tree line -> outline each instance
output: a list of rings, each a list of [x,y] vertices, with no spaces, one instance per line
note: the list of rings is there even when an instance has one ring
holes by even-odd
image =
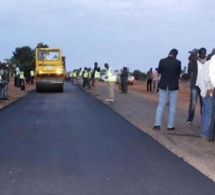
[[[46,44],[44,44],[41,42],[42,43],[38,43],[36,47],[32,49],[31,47],[27,46],[19,47],[15,48],[15,50],[13,53],[12,57],[8,59],[5,59],[5,61],[9,66],[9,70],[13,76],[14,73],[14,70],[17,64],[18,67],[19,65],[20,70],[25,71],[23,72],[28,73],[33,69],[34,71],[35,67],[35,52],[36,48],[46,48],[50,47]]]

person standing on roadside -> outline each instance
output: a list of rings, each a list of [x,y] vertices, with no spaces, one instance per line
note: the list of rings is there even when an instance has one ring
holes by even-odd
[[[15,72],[15,85],[16,87],[20,87],[20,70],[18,65],[16,65]]]
[[[122,71],[120,76],[121,78],[121,93],[123,93],[127,94],[128,92],[128,69],[125,67],[123,67],[123,71]]]
[[[150,68],[150,69],[147,73],[147,91],[152,91],[152,68]]]
[[[209,75],[211,83],[213,87],[213,98],[212,102],[213,106],[212,109],[212,113],[211,122],[209,130],[209,139],[210,141],[214,141],[215,137],[215,56],[214,54],[211,58],[211,60],[209,66]]]
[[[88,72],[87,67],[85,67],[83,73],[83,86],[82,84],[83,88],[85,88],[87,84]]]
[[[5,93],[6,98],[8,98],[9,97],[8,92],[9,87],[10,77],[9,66],[10,65],[6,64],[6,73],[5,71],[6,80]]]
[[[82,68],[79,68],[78,72],[77,83],[77,84],[81,85],[81,82],[83,73]]]
[[[105,78],[107,83],[108,83],[108,96],[109,98],[104,101],[110,102],[114,102],[114,85],[116,81],[116,76],[113,71],[111,67],[110,67],[108,63],[105,63],[104,66],[106,69],[106,74]]]
[[[177,49],[172,49],[169,53],[168,57],[160,60],[158,70],[158,72],[161,76],[160,80],[158,84],[159,92],[159,101],[158,106],[156,112],[155,121],[153,129],[156,130],[160,130],[162,116],[164,108],[166,104],[167,98],[169,98],[169,115],[167,127],[167,130],[175,130],[174,123],[175,116],[176,110],[176,106],[178,94],[179,86],[179,79],[181,72],[181,63],[180,61],[176,59],[176,57],[178,53]]]
[[[152,73],[152,78],[153,90],[156,92],[158,92],[158,87],[159,75],[157,71],[157,67]]]
[[[94,91],[97,91],[97,83],[101,77],[100,72],[100,67],[99,69],[98,64],[96,61],[94,64],[94,68],[92,72],[92,86]]]
[[[91,89],[91,81],[92,73],[91,68],[87,68],[89,69],[86,71],[88,71],[87,84],[88,89]]]
[[[1,67],[1,80],[2,78],[1,87],[1,92],[0,97],[1,95],[0,99],[4,100],[8,100],[7,94],[8,76],[8,72],[6,68],[6,64],[4,62]]]
[[[213,107],[213,88],[214,88],[211,82],[209,75],[209,67],[211,56],[213,56],[215,53],[215,48],[209,56],[208,56],[207,60],[202,68],[200,73],[199,74],[199,78],[198,87],[200,88],[203,105],[202,106],[201,125],[201,137],[209,139],[210,137],[209,133],[212,115]]]
[[[190,84],[190,103],[189,108],[187,121],[187,125],[192,125],[195,113],[195,110],[197,99],[198,96],[200,100],[200,111],[202,114],[202,99],[200,93],[200,88],[198,87],[199,77],[199,73],[200,73],[203,66],[206,61],[206,49],[204,48],[202,48],[198,51],[199,50],[196,50],[191,51],[190,61],[188,65],[188,73],[191,77]],[[198,57],[197,55],[197,51],[199,55]]]
[[[32,86],[34,83],[34,73],[33,69],[31,69],[30,74],[30,82]]]

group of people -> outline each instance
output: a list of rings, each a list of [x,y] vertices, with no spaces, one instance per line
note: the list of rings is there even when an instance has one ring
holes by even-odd
[[[12,74],[11,73],[9,70],[9,65],[6,63],[0,62],[0,99],[3,100],[9,100],[8,89],[8,87],[10,80]],[[28,80],[26,79],[24,71],[20,70],[19,66],[16,66],[14,72],[14,86],[16,87],[20,87],[26,84],[25,83],[25,82],[29,83],[34,84],[34,72],[32,69],[29,73],[30,76]]]
[[[85,67],[82,71],[82,68],[73,70],[74,71],[70,72],[70,75],[69,75],[73,83],[76,84],[82,85],[83,88],[87,88],[86,87],[89,89],[94,88],[92,89],[96,90],[96,86],[98,81],[101,78],[100,67],[98,67],[98,63],[96,61],[94,64],[94,68],[92,71],[91,68],[90,68]]]
[[[197,96],[200,100],[201,116],[201,126],[200,124],[201,131],[200,133],[201,137],[213,141],[215,137],[215,76],[215,49],[207,56],[206,48],[201,48],[198,50],[196,49],[190,52],[188,68],[188,73],[191,77],[190,82],[190,104],[188,114],[187,124],[192,125],[194,119]],[[159,102],[157,107],[153,129],[155,130],[159,130],[161,125],[161,121],[164,108],[166,104],[167,100],[169,100],[169,115],[168,119],[167,130],[175,130],[174,122],[175,118],[176,108],[179,86],[179,80],[181,72],[181,62],[176,59],[178,53],[177,49],[172,49],[169,53],[167,58],[161,59],[158,67],[157,71],[160,76],[160,79],[158,84],[159,94]]]
[[[24,71],[20,70],[20,69],[18,65],[17,64],[14,72],[14,86],[17,87],[25,86],[25,83],[32,84],[33,86],[34,82],[34,71],[32,68],[29,73],[25,73]]]
[[[77,84],[83,87],[84,88],[93,89],[94,92],[98,91],[97,90],[97,83],[100,81],[101,77],[101,70],[97,62],[94,63],[94,67],[93,69],[85,67],[82,71],[82,68],[76,69],[71,72],[69,76],[74,84]],[[114,86],[117,80],[116,75],[114,72],[114,70],[110,67],[108,63],[105,63],[104,66],[106,70],[106,71],[103,78],[102,78],[106,83],[107,81],[108,91],[108,98],[104,100],[106,101],[109,102],[114,102]]]
[[[9,99],[8,96],[9,98],[8,93],[8,85],[10,81],[9,68],[8,64],[4,63],[1,63],[0,61],[0,99],[3,100],[7,100]]]
[[[117,81],[119,85],[119,87],[120,93],[127,94],[128,92],[128,76],[129,72],[128,74],[128,69],[127,67],[123,67],[123,68],[119,74],[118,75],[118,81]]]
[[[150,69],[147,73],[146,75],[147,87],[147,91],[153,91],[158,92],[158,86],[159,78],[158,69],[156,68],[153,70],[151,67]]]

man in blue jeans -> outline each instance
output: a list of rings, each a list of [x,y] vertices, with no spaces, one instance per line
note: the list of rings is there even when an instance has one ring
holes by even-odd
[[[210,141],[214,141],[215,137],[215,55],[213,55],[210,62],[209,67],[209,74],[210,80],[214,88],[213,91],[213,98],[212,102],[213,100],[212,115],[211,122],[209,130],[209,137]]]
[[[211,57],[215,54],[215,48],[207,58],[207,60],[199,73],[199,78],[198,85],[201,91],[201,95],[203,104],[202,106],[201,123],[201,132],[200,136],[203,138],[210,139],[210,128],[212,115],[213,109],[213,86],[209,76],[209,66],[211,61]]]
[[[174,122],[175,116],[177,99],[178,95],[179,83],[179,79],[181,72],[181,63],[180,61],[176,59],[178,52],[176,49],[172,49],[169,53],[168,57],[160,60],[158,70],[158,72],[161,76],[160,80],[158,84],[159,92],[159,101],[158,106],[156,112],[155,121],[153,129],[156,130],[160,130],[162,116],[164,108],[166,104],[167,99],[169,98],[169,115],[167,127],[167,130],[175,130]]]
[[[199,55],[197,57],[197,53],[195,53],[194,49],[191,53],[191,59],[189,64],[188,65],[188,74],[191,75],[190,86],[190,102],[188,114],[187,123],[188,125],[192,125],[195,113],[195,110],[197,98],[198,96],[200,100],[200,111],[202,114],[202,99],[200,95],[200,88],[198,87],[199,83],[199,74],[203,66],[206,61],[206,50],[205,48],[201,48],[198,52]]]

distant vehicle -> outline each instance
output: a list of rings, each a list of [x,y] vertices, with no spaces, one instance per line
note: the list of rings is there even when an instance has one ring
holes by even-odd
[[[134,83],[135,78],[132,74],[132,73],[129,72],[128,75],[128,85],[133,85]],[[117,82],[119,85],[120,81],[120,73],[118,73],[117,76]]]
[[[62,52],[60,48],[36,48],[35,59],[35,65],[36,69],[35,70],[36,90],[37,92],[49,90],[47,89],[53,89],[57,91],[63,92],[64,88],[65,74],[66,76],[65,65],[65,58],[66,57],[62,56]]]
[[[128,85],[133,85],[134,83],[135,78],[132,74],[132,73],[129,72],[128,79]]]

